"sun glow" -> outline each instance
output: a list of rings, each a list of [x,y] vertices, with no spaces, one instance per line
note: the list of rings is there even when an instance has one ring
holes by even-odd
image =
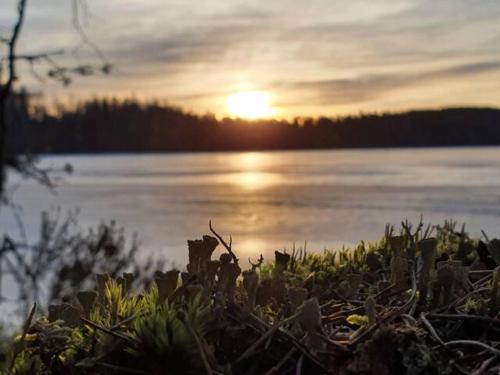
[[[260,91],[246,91],[242,92],[238,92],[227,97],[227,108],[231,116],[249,119],[265,118],[273,116],[275,112],[274,108],[270,104],[270,96],[268,93]]]

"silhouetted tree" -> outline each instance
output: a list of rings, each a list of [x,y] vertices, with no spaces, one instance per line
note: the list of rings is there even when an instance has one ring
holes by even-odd
[[[6,149],[7,141],[7,124],[6,111],[7,101],[11,94],[13,85],[16,78],[16,45],[23,25],[25,14],[27,0],[20,0],[18,4],[18,9],[17,20],[14,26],[10,37],[2,40],[3,43],[7,45],[7,76],[6,81],[0,83],[0,196],[3,196],[3,188],[5,180],[5,170],[7,163],[7,153]]]
[[[33,157],[18,157],[24,151],[17,149],[17,154],[9,154],[8,146],[10,142],[8,120],[8,111],[9,103],[12,99],[14,84],[18,78],[18,71],[17,66],[19,61],[23,61],[33,66],[36,62],[43,61],[49,62],[51,67],[47,74],[49,78],[56,80],[65,85],[70,84],[72,75],[86,76],[98,72],[109,73],[111,68],[98,48],[90,41],[80,23],[79,18],[79,10],[83,6],[79,0],[71,0],[73,5],[73,23],[76,30],[80,35],[83,42],[91,47],[101,60],[103,64],[96,67],[89,65],[79,65],[72,67],[60,66],[52,57],[63,53],[63,51],[46,52],[38,54],[18,54],[16,49],[24,24],[28,0],[18,0],[16,18],[10,34],[6,37],[1,37],[0,42],[5,48],[5,55],[0,55],[0,197],[3,197],[7,167],[12,167],[20,172],[38,180],[43,183],[50,182],[46,171],[39,170],[33,163]],[[5,68],[5,78],[3,72]]]
[[[194,115],[179,108],[153,103],[140,103],[134,100],[96,99],[79,104],[76,109],[68,110],[62,109],[56,117],[40,111],[36,117],[23,121],[19,120],[15,135],[18,139],[11,145],[39,153],[157,152],[243,150],[314,149],[369,147],[406,147],[472,145],[487,145],[500,144],[500,110],[483,108],[459,108],[429,111],[416,111],[392,114],[369,114],[336,118],[297,118],[292,121],[262,120],[254,121],[226,118],[218,120],[212,115]],[[21,97],[17,100],[17,111],[22,114],[29,98]]]

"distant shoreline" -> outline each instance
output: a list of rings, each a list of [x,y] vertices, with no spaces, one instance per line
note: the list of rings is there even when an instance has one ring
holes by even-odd
[[[44,113],[35,117],[30,115],[29,106],[17,108],[12,114],[9,129],[12,140],[9,144],[9,153],[58,154],[110,154],[230,152],[321,150],[411,148],[434,147],[500,146],[500,109],[484,108],[451,108],[439,110],[425,110],[400,113],[372,114],[334,118],[297,118],[292,121],[278,120],[266,120],[254,121],[225,118],[220,120],[210,115],[198,116],[172,107],[123,101],[95,100],[71,111],[64,111],[57,117]]]
[[[147,155],[190,154],[206,154],[222,153],[263,152],[311,152],[334,151],[377,150],[383,151],[386,150],[424,149],[437,149],[441,148],[445,149],[468,148],[495,148],[500,147],[500,143],[498,144],[454,145],[408,146],[366,147],[352,147],[330,148],[321,148],[313,149],[309,148],[295,149],[253,149],[231,150],[201,150],[161,151],[156,151],[104,152],[89,152],[45,153],[39,153],[38,155],[42,157],[47,156],[104,156],[114,156]]]

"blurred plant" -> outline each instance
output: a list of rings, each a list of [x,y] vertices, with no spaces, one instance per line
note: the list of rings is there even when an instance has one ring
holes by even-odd
[[[17,292],[10,299],[27,305],[33,302],[60,300],[73,295],[82,288],[92,288],[95,284],[95,274],[109,274],[113,279],[126,271],[132,271],[136,276],[137,282],[147,282],[143,277],[152,267],[161,268],[163,263],[150,257],[143,262],[139,262],[136,257],[138,250],[137,236],[133,235],[131,243],[127,244],[123,228],[119,228],[114,221],[102,223],[95,229],[90,229],[86,232],[81,231],[77,223],[78,211],[72,211],[63,216],[60,210],[42,212],[39,239],[33,245],[25,238],[20,242],[15,241],[5,233],[0,248],[0,281],[9,281],[17,288]]]

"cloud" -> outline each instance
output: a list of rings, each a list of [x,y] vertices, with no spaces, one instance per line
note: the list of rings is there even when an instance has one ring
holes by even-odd
[[[116,42],[116,47],[111,50],[111,54],[116,58],[121,60],[137,62],[146,64],[150,62],[160,62],[164,64],[179,64],[208,63],[217,62],[225,59],[230,51],[240,43],[247,43],[255,39],[256,33],[254,27],[248,26],[218,26],[210,28],[201,28],[194,30],[183,31],[166,36],[158,35],[150,35],[143,38],[132,41],[119,38]]]
[[[326,107],[334,103],[364,104],[376,98],[381,104],[392,91],[411,87],[424,90],[435,81],[446,83],[461,80],[470,87],[469,93],[481,90],[481,83],[465,80],[476,74],[496,71],[500,48],[500,2],[496,0],[275,0],[143,0],[108,0],[89,2],[91,13],[87,26],[88,35],[117,67],[116,75],[102,80],[90,78],[69,88],[75,96],[93,90],[97,94],[106,93],[111,89],[159,97],[179,98],[179,104],[211,105],[213,98],[236,89],[239,79],[246,80],[257,88],[275,90],[282,105],[313,103]],[[67,48],[70,52],[80,41],[71,24],[71,9],[69,0],[34,1],[30,5],[20,47],[21,52],[38,52],[45,49]],[[16,0],[0,1],[0,35],[12,22]],[[90,64],[97,59],[91,50],[83,48],[79,60]],[[71,65],[78,61],[72,53],[60,59],[61,64]],[[61,89],[51,87],[52,92],[67,94]],[[28,68],[20,73],[23,78],[29,76]],[[34,91],[41,89],[33,83]],[[411,104],[412,96],[405,98]]]
[[[347,22],[323,22],[295,28],[283,35],[283,42],[294,41],[297,46],[295,58],[321,62],[330,67],[372,67],[425,62],[433,59],[438,61],[470,57],[478,53],[482,54],[500,52],[500,45],[491,43],[491,39],[500,35],[500,26],[497,21],[500,14],[500,3],[492,1],[456,0],[443,0],[438,2],[426,0],[420,0],[400,11],[373,18],[365,18]]]
[[[306,97],[308,105],[322,105],[349,104],[367,101],[379,98],[390,91],[417,86],[424,86],[432,81],[445,81],[451,79],[463,79],[480,74],[500,71],[500,61],[485,61],[474,63],[464,64],[441,69],[418,73],[402,73],[366,75],[347,79],[329,79],[313,81],[278,82],[270,86],[271,90],[283,93],[282,97],[290,97],[289,92],[294,92],[295,99],[277,102],[277,106],[291,106],[303,103]]]

